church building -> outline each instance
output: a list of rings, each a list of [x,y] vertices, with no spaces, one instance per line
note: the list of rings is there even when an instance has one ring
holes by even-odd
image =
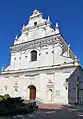
[[[83,87],[82,83],[81,83],[83,79],[82,75],[83,73],[81,65],[77,57],[73,52],[69,45],[64,39],[64,38],[60,32],[59,27],[57,22],[54,29],[51,26],[50,16],[46,19],[44,18],[42,13],[37,10],[34,10],[31,16],[30,16],[28,24],[24,25],[21,31],[21,35],[18,37],[17,35],[14,41],[14,45],[10,47],[11,51],[11,57],[9,66],[7,68],[3,68],[0,77],[0,95],[8,94],[13,97],[21,97],[26,100],[34,100],[41,103],[48,103],[65,104],[78,102],[82,103],[83,91]]]

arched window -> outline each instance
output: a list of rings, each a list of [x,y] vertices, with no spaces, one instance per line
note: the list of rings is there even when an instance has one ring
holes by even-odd
[[[37,52],[38,51],[35,50],[31,51],[31,61],[37,61]]]

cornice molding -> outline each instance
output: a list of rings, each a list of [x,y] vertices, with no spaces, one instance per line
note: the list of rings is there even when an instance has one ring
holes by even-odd
[[[49,45],[58,43],[62,44],[61,40],[58,39],[57,41],[57,37],[59,36],[53,35],[51,36],[49,36],[42,38],[37,39],[23,43],[18,44],[11,47],[10,48],[12,53],[15,52],[23,51],[29,49],[40,47],[48,46]]]
[[[72,63],[69,65],[59,65],[61,64],[49,66],[45,67],[47,66],[33,68],[25,69],[11,70],[7,73],[3,72],[4,73],[0,75],[9,75],[14,74],[25,73],[26,75],[26,73],[30,75],[30,73],[35,73],[40,74],[37,72],[45,71],[43,72],[53,70],[53,71],[57,70],[56,71],[64,69],[71,68],[80,67],[80,65],[76,66]]]

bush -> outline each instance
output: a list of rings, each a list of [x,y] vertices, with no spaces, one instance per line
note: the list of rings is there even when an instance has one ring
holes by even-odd
[[[2,95],[0,95],[0,102],[4,99]]]
[[[2,97],[5,99],[11,98],[10,97],[10,95],[8,94],[6,94]]]
[[[7,94],[3,95],[5,96],[0,96],[0,115],[6,115],[13,114],[26,113],[31,113],[35,110],[37,109],[36,102],[32,102],[27,104],[25,104],[23,99],[20,97],[12,98]]]
[[[6,99],[10,98],[9,94],[5,94],[4,96],[0,95],[0,103],[4,102],[4,100],[8,100]]]

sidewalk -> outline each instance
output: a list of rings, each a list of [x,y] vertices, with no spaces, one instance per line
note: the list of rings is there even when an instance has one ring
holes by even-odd
[[[83,111],[83,105],[75,105],[77,106],[73,105],[68,105],[79,110]]]
[[[62,105],[52,104],[38,104],[36,105],[40,108],[38,109],[58,109],[62,108]]]
[[[70,105],[64,105],[52,104],[38,104],[36,105],[40,108],[38,109],[46,109],[51,110],[49,109],[56,110],[61,110],[59,109],[68,110],[70,108],[75,108]]]
[[[39,108],[40,109],[54,110],[75,110],[82,111],[83,113],[83,105],[76,105],[78,106],[72,105],[64,105],[50,104],[37,104],[37,105]]]

